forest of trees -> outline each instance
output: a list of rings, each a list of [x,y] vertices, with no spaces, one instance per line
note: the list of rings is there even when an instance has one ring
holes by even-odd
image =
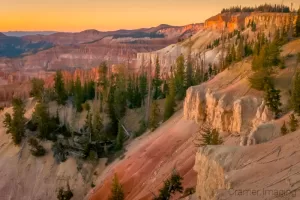
[[[241,12],[281,12],[288,13],[290,12],[290,8],[288,6],[275,4],[276,5],[270,4],[263,4],[265,5],[261,5],[254,7],[247,7],[235,6],[228,8],[223,8],[221,11],[221,13],[227,13],[232,12],[230,13]]]

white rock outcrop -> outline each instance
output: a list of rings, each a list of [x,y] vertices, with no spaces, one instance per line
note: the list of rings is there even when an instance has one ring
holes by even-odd
[[[257,128],[261,124],[268,122],[272,119],[272,114],[265,105],[264,101],[260,98],[253,96],[246,96],[238,97],[230,96],[230,94],[213,92],[212,90],[208,89],[205,91],[204,87],[191,87],[187,92],[186,98],[184,104],[184,115],[185,119],[192,120],[196,121],[198,123],[205,122],[213,128],[217,129],[224,136],[231,134],[247,135]]]

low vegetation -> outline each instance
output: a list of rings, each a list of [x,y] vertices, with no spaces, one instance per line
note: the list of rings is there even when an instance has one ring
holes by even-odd
[[[112,182],[111,195],[109,198],[109,200],[124,200],[125,198],[125,197],[122,185],[119,182],[117,175],[115,174]]]

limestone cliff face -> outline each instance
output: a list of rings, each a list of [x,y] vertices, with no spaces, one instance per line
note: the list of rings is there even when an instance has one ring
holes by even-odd
[[[209,89],[205,90],[195,87],[191,87],[187,92],[186,98],[184,102],[184,116],[186,119],[193,120],[199,123],[203,122],[207,123],[221,132],[225,135],[235,133],[242,134],[246,134],[250,132],[252,128],[270,120],[272,116],[265,105],[264,101],[260,98],[253,96],[246,96],[233,98],[230,94],[218,94],[214,92]]]
[[[295,200],[299,199],[298,189],[300,185],[298,173],[299,173],[299,144],[299,129],[298,131],[287,135],[264,144],[246,147],[232,146],[209,146],[200,148],[196,153],[194,170],[198,173],[197,178],[196,194],[199,200],[220,200],[224,199],[231,200],[265,200],[263,199]],[[278,195],[277,191],[282,191],[282,195]],[[252,193],[248,190],[259,192],[257,193]],[[267,190],[267,194],[262,192]]]
[[[248,23],[253,21],[254,22],[255,22],[257,26],[272,27],[278,28],[283,26],[284,25],[288,25],[290,18],[291,15],[288,13],[252,13],[252,14],[246,17],[244,26],[247,27]],[[294,16],[293,20],[296,20],[296,16]]]
[[[198,174],[197,177],[196,194],[198,199],[205,200],[211,200],[215,199],[215,195],[217,190],[226,189],[230,189],[230,183],[226,180],[227,172],[230,168],[231,161],[234,154],[238,147],[231,147],[226,148],[219,146],[207,146],[199,149],[196,154],[194,169]]]
[[[217,30],[222,30],[226,27],[230,32],[236,29],[239,29],[244,26],[244,22],[246,17],[247,17],[252,14],[250,13],[231,13],[233,14],[227,13],[223,13],[225,14],[219,14],[210,18],[205,21],[205,28]]]

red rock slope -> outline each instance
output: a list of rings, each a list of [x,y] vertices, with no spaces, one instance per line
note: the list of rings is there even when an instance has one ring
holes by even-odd
[[[184,187],[191,187],[196,185],[196,175],[192,168],[193,168],[195,157],[195,151],[196,149],[192,141],[192,135],[197,131],[198,127],[195,123],[183,119],[182,111],[179,111],[176,115],[154,132],[137,139],[128,148],[128,152],[125,158],[112,166],[100,177],[99,182],[101,182],[95,190],[95,192],[91,191],[88,199],[93,200],[106,200],[109,196],[112,177],[115,172],[123,185],[125,192],[126,200],[141,200],[152,199],[153,195],[151,192],[157,193],[163,182],[170,174],[174,166],[184,178]]]

